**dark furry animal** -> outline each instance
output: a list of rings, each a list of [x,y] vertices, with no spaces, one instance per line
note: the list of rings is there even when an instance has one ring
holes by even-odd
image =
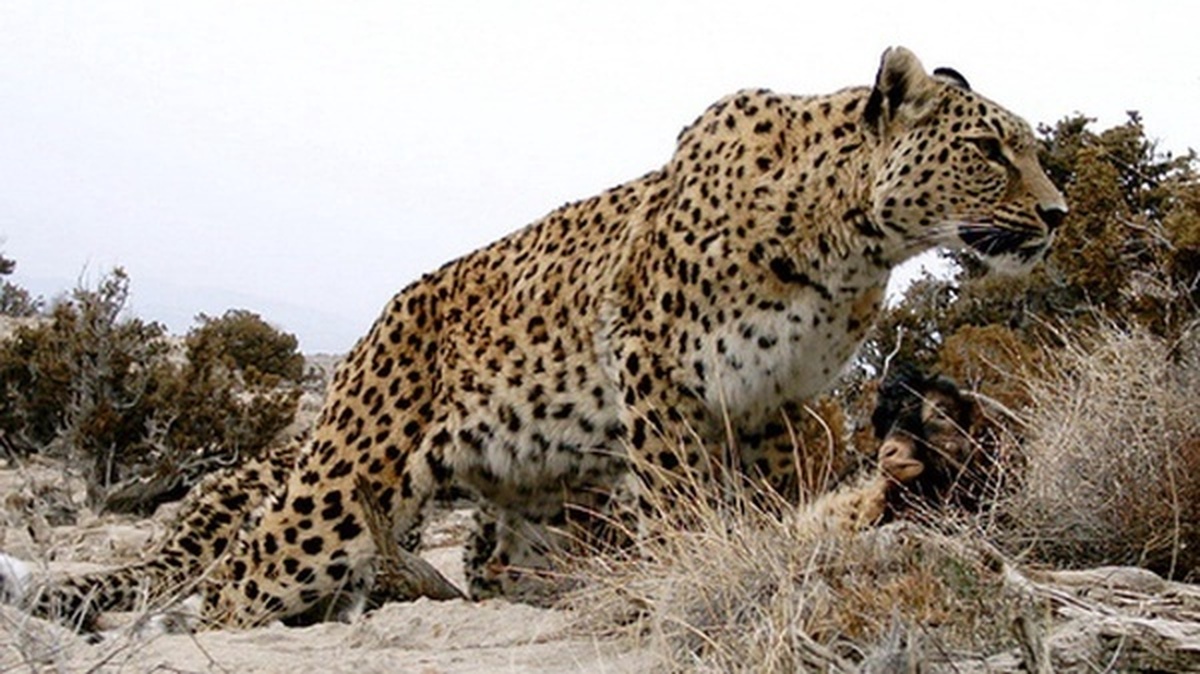
[[[896,482],[896,488],[888,490],[889,511],[894,514],[917,503],[935,507],[951,505],[971,511],[979,510],[993,482],[995,461],[991,453],[972,438],[971,430],[978,413],[975,401],[964,394],[952,380],[942,376],[928,374],[908,365],[897,368],[880,389],[871,421],[877,439],[881,441],[877,454],[881,472]]]

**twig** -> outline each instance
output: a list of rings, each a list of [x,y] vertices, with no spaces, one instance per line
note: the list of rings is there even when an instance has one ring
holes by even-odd
[[[392,518],[379,501],[367,478],[359,474],[355,486],[358,498],[363,507],[363,514],[377,551],[376,594],[382,593],[386,600],[409,601],[424,596],[436,600],[465,599],[466,595],[423,558],[402,548],[392,535]]]
[[[881,380],[886,380],[892,360],[898,355],[902,347],[903,339],[905,330],[903,326],[897,326],[896,331],[896,341],[895,346],[892,351],[885,356],[883,366],[879,378]]]

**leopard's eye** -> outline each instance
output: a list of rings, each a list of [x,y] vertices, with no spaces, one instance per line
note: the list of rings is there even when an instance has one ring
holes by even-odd
[[[1003,146],[999,139],[992,137],[980,137],[968,139],[985,157],[989,161],[1007,166],[1010,163],[1003,151]]]

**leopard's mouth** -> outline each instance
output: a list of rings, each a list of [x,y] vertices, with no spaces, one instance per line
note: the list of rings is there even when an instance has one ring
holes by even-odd
[[[958,226],[958,235],[967,248],[979,255],[992,267],[1001,270],[1010,269],[1023,270],[1042,260],[1049,249],[1052,237],[1040,231],[988,224],[962,224]]]

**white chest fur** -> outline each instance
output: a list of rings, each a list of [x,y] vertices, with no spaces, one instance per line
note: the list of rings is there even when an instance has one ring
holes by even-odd
[[[853,292],[841,288],[830,300],[813,293],[802,293],[781,311],[772,310],[749,313],[721,326],[707,336],[692,365],[692,373],[704,373],[702,385],[709,408],[738,422],[754,424],[777,412],[778,407],[785,402],[806,400],[826,390],[856,352],[874,321],[881,305],[884,283],[874,283]]]

